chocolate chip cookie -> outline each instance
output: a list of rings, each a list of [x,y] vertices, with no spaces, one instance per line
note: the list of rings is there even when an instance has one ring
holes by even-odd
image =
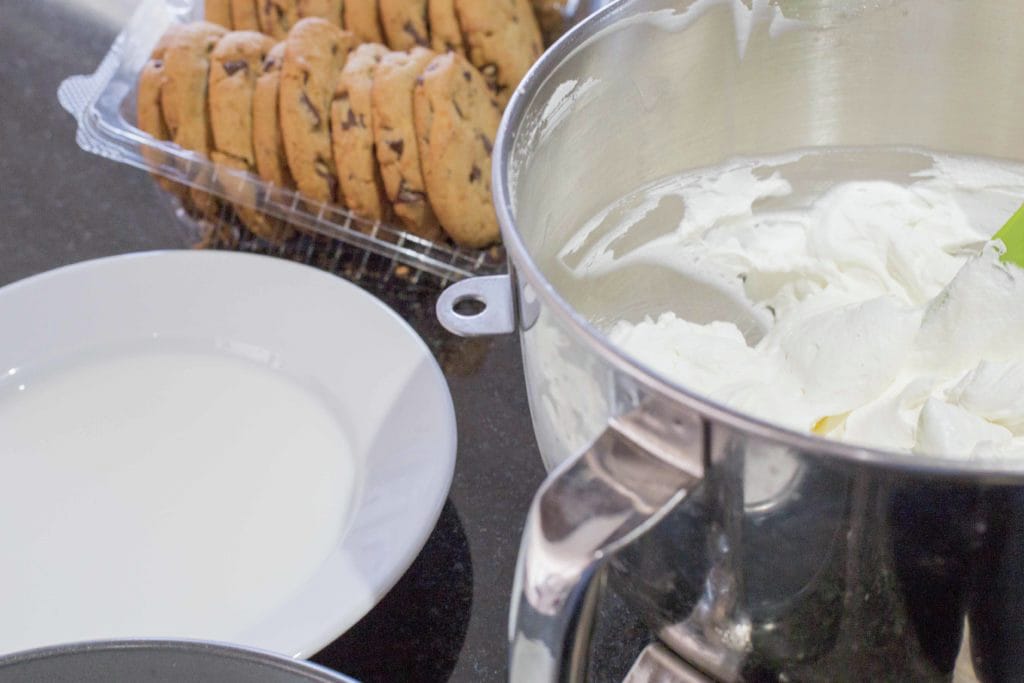
[[[431,48],[438,53],[452,51],[464,55],[465,51],[461,31],[455,11],[454,0],[428,0],[428,18],[430,30]]]
[[[158,44],[140,72],[137,91],[136,112],[136,122],[139,129],[159,140],[170,140],[170,135],[160,105],[160,94],[164,71],[163,58],[165,50],[165,45]]]
[[[227,32],[223,27],[207,22],[173,25],[165,34],[164,75],[161,90],[161,106],[172,140],[183,148],[207,155],[209,150],[211,137],[207,111],[208,80],[210,56],[216,44]]]
[[[465,42],[467,56],[486,78],[489,86],[493,89],[500,104],[504,106],[523,77],[542,52],[541,35],[536,18],[529,0],[454,0],[456,12]]]
[[[342,0],[297,0],[298,12],[299,18],[314,17],[322,18],[339,27],[342,27],[342,8],[343,4]]]
[[[417,82],[414,93],[415,124],[427,197],[445,232],[459,245],[478,248],[498,240],[499,231],[490,188],[492,146],[501,116],[499,107],[483,76],[463,57],[454,52],[434,57]]]
[[[210,57],[209,92],[209,107],[214,146],[217,151],[238,158],[250,166],[255,166],[252,129],[252,104],[256,81],[263,63],[275,43],[273,39],[263,34],[251,31],[235,31],[227,34],[217,43]]]
[[[219,41],[211,55],[209,86],[210,117],[214,143],[210,158],[219,165],[234,171],[253,172],[255,168],[255,155],[253,143],[253,98],[257,78],[268,53],[275,44],[272,38],[260,33],[249,31],[235,31],[227,34]],[[229,172],[219,174],[221,187],[232,201],[240,220],[257,235],[270,239],[278,239],[283,232],[275,222],[252,208],[256,199],[254,189],[245,176]]]
[[[232,28],[236,30],[260,31],[258,12],[257,8],[258,0],[230,0]]]
[[[161,89],[164,76],[164,57],[166,49],[166,41],[162,38],[155,47],[149,59],[144,65],[139,76],[136,99],[136,124],[139,129],[158,140],[170,140],[171,136],[163,115],[160,100]],[[188,193],[186,188],[154,173],[153,176],[161,187],[182,199],[188,205]],[[143,147],[141,152],[151,165],[155,167],[168,162],[161,152]]]
[[[284,40],[292,26],[299,20],[297,0],[258,0],[258,18],[261,31],[277,40]]]
[[[209,157],[212,137],[208,114],[208,83],[210,56],[216,44],[228,32],[223,27],[207,22],[173,25],[165,34],[164,75],[160,92],[161,108],[172,140],[183,148]],[[193,188],[190,194],[195,205],[207,216],[216,216],[217,204],[211,196]]]
[[[331,108],[331,135],[335,162],[342,193],[347,207],[355,214],[374,221],[384,219],[389,208],[374,148],[371,90],[377,65],[388,51],[384,45],[368,43],[360,46],[351,53],[338,79]]]
[[[204,20],[208,22],[213,23],[228,29],[232,28],[231,4],[230,0],[204,0]]]
[[[409,52],[390,52],[382,58],[375,71],[371,93],[375,149],[388,198],[403,226],[413,233],[432,240],[442,236],[437,220],[426,198],[413,116],[413,91],[416,81],[435,53],[424,48],[415,48]]]
[[[329,118],[335,83],[349,53],[357,45],[355,36],[320,18],[300,19],[288,34],[280,79],[279,112],[284,146],[290,169],[300,192],[309,198],[321,202],[336,202],[340,200],[331,144]]]
[[[285,52],[285,42],[280,42],[271,49],[264,60],[255,84],[253,98],[253,142],[256,170],[262,178],[279,187],[292,188],[294,184],[287,162],[280,131],[278,105],[280,74]]]
[[[343,7],[344,27],[355,34],[361,42],[384,43],[383,31],[380,22],[378,0],[348,0]]]
[[[387,45],[395,50],[408,50],[416,46],[429,47],[430,39],[428,29],[427,6],[427,0],[379,0],[380,19]]]

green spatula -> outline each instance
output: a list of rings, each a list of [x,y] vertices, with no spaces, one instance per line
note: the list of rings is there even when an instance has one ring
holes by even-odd
[[[1024,204],[1011,217],[1001,229],[995,234],[993,239],[999,239],[1005,244],[1006,250],[1000,259],[1005,262],[1012,263],[1024,269]]]

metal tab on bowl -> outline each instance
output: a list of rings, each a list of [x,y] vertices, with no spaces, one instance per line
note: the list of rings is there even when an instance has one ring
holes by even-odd
[[[449,287],[440,295],[436,307],[437,316],[442,325],[453,334],[466,337],[508,334],[514,332],[516,327],[511,280],[509,275],[475,277],[461,281]]]

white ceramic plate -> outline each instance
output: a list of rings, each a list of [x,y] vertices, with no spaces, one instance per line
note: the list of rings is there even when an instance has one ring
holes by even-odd
[[[301,657],[310,655],[354,624],[391,588],[420,550],[436,522],[450,486],[456,449],[455,416],[445,380],[424,342],[396,315],[369,294],[337,277],[282,260],[236,253],[181,251],[131,255],[86,262],[35,276],[0,289],[0,588],[0,653],[72,641],[136,637],[187,638],[227,641]]]

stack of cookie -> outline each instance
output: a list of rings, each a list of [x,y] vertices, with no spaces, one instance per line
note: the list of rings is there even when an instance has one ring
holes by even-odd
[[[141,130],[207,157],[221,167],[252,173],[279,187],[293,188],[313,202],[342,205],[369,221],[394,222],[407,231],[432,241],[449,238],[461,246],[484,247],[499,238],[490,192],[490,155],[503,104],[540,51],[539,29],[528,0],[350,0],[206,1],[207,18],[218,20],[173,25],[161,39],[140,74],[136,117]],[[255,186],[239,174],[221,173],[221,188],[240,218],[255,234],[276,241],[288,236],[289,228],[252,209]],[[195,211],[212,216],[218,203],[207,193],[163,183]]]
[[[259,31],[277,40],[285,39],[294,25],[303,18],[317,17],[351,32],[359,43],[379,43],[401,51],[423,46],[439,53],[451,51],[466,57],[484,74],[498,101],[504,105],[519,82],[542,51],[541,33],[531,0],[205,0],[205,20],[232,30]],[[564,0],[533,0],[542,15],[548,17],[554,4],[560,6]]]

